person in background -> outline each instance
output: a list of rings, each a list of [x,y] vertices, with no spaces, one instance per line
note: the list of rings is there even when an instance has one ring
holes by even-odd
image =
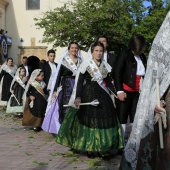
[[[40,59],[39,66],[41,69],[42,65],[46,63],[47,61],[43,59],[41,61]]]
[[[13,59],[12,58],[8,58],[5,63],[1,66],[0,71],[0,106],[6,106],[11,94],[10,91],[10,87],[15,74],[17,69],[17,66],[13,63]]]
[[[129,41],[128,48],[129,49],[125,50],[116,58],[115,69],[114,83],[117,91],[117,95],[116,106],[117,111],[119,120],[122,126],[123,134],[124,136],[125,132],[126,126],[128,120],[128,116],[129,116],[130,122],[132,125],[134,118],[135,114],[139,96],[139,93],[144,75],[145,75],[146,64],[147,62],[146,58],[144,54],[146,43],[145,38],[141,35],[136,34],[131,37]]]
[[[43,70],[44,74],[44,82],[46,83],[45,92],[46,95],[49,95],[51,89],[51,85],[53,84],[51,84],[55,74],[57,67],[57,63],[55,63],[55,50],[52,49],[47,52],[48,61],[41,64],[40,64],[39,68]]]
[[[43,81],[44,75],[43,71],[40,69],[35,69],[32,73],[30,78],[25,89],[25,91],[23,97],[23,106],[24,110],[22,124],[24,126],[32,126],[34,131],[36,131],[36,132],[41,130],[41,127],[44,117],[47,104],[47,102],[45,94],[43,89],[45,88],[45,82]]]
[[[19,67],[16,72],[15,76],[11,84],[10,90],[11,92],[11,96],[8,102],[7,106],[6,113],[16,113],[17,118],[18,117],[22,117],[23,113],[23,104],[22,97],[25,90],[26,83],[27,81],[25,68],[21,67]]]
[[[32,71],[31,66],[26,65],[28,64],[28,58],[25,56],[23,56],[21,60],[21,62],[22,64],[18,66],[18,68],[21,67],[25,68],[26,72],[26,75],[28,81],[31,74]]]
[[[115,51],[109,51],[109,41],[108,37],[104,35],[99,35],[101,36],[98,36],[96,41],[102,43],[104,46],[104,48],[103,61],[106,61],[112,68],[112,73],[111,71],[110,75],[112,78],[113,79],[114,79],[114,75],[115,65],[116,56],[114,52]]]
[[[70,42],[68,47],[66,51],[63,54],[58,64],[56,73],[55,74],[55,78],[54,76],[53,81],[51,93],[49,98],[49,102],[47,107],[47,111],[42,127],[43,130],[54,134],[57,134],[61,124],[66,114],[68,109],[67,107],[63,107],[64,104],[68,104],[69,101],[72,93],[75,82],[75,77],[77,73],[79,67],[82,62],[82,57],[81,52],[79,48],[79,46],[77,42]],[[50,108],[48,110],[49,104],[50,106],[51,96],[53,101]]]

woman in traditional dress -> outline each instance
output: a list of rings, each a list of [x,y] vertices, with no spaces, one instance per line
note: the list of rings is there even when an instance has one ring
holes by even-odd
[[[21,116],[23,112],[23,106],[22,97],[25,90],[26,83],[27,81],[26,72],[25,68],[21,67],[19,67],[11,84],[10,90],[12,95],[11,96],[8,102],[7,107],[6,113],[17,113],[18,116]]]
[[[52,88],[50,93],[49,102],[47,107],[47,111],[42,127],[43,130],[54,134],[57,134],[61,124],[68,109],[69,108],[64,108],[63,105],[68,104],[69,101],[72,93],[75,81],[75,77],[77,73],[77,71],[79,67],[82,62],[82,57],[80,49],[79,51],[79,46],[77,42],[70,42],[68,48],[64,53],[58,64],[56,74],[53,80],[52,84]],[[53,100],[52,105],[51,103],[51,99]]]
[[[17,69],[17,66],[13,63],[13,59],[12,58],[8,58],[5,63],[1,66],[0,71],[0,106],[6,106],[11,94],[10,91],[10,87],[15,74]]]
[[[42,70],[41,69],[37,69],[33,71],[26,87],[23,97],[24,106],[24,110],[22,124],[24,126],[32,126],[34,131],[38,131],[41,130],[41,126],[44,118],[46,106],[47,106],[47,101],[45,97],[45,94],[43,90],[45,88],[45,84],[43,80],[44,76],[44,74]]]
[[[56,139],[57,143],[61,144],[76,150],[83,151],[87,151],[90,158],[94,158],[93,152],[97,152],[102,155],[112,149],[123,148],[120,124],[116,115],[116,111],[115,109],[107,87],[113,91],[115,91],[109,75],[107,74],[112,71],[110,65],[103,61],[103,63],[101,59],[103,55],[104,47],[100,42],[97,42],[92,45],[91,49],[92,57],[88,57],[88,59],[82,63],[80,67],[80,71],[76,78],[76,81],[72,96],[70,100],[70,104],[80,108],[78,109],[77,113],[74,108],[70,107],[69,111],[68,111],[62,124]],[[99,102],[98,106],[88,105],[80,105],[80,103],[88,103],[94,101],[96,98]],[[104,84],[104,79],[106,83],[106,87]]]
[[[136,112],[131,135],[125,148],[125,152],[121,162],[120,169],[127,170],[146,170],[170,170],[170,56],[169,58],[170,50],[170,11],[166,17],[162,25],[153,42],[151,50],[149,54],[146,73],[143,84]],[[156,93],[156,81],[153,74],[153,70],[155,67],[155,62],[159,63],[158,64],[158,73],[160,85],[160,89],[157,90],[160,91],[160,97],[165,99],[166,105],[165,109],[159,108],[156,106],[157,102]],[[156,118],[163,120],[162,125],[163,131],[164,149],[160,149],[159,130],[157,120]],[[167,114],[165,116],[165,110]]]

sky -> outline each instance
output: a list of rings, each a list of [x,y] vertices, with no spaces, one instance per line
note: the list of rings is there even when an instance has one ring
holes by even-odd
[[[145,6],[146,7],[150,6],[152,4],[150,2],[144,1],[144,3],[143,3]]]

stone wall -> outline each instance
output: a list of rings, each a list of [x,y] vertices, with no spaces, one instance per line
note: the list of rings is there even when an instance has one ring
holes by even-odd
[[[40,60],[44,59],[47,60],[47,46],[18,46],[19,50],[20,48],[20,53],[18,57],[18,61],[19,63],[17,64],[20,64],[21,60],[22,57],[25,56],[29,57],[31,56],[35,56],[39,58]]]

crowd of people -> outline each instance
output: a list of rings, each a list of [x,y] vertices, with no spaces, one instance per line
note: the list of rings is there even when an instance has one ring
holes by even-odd
[[[78,153],[85,152],[89,158],[94,158],[98,156],[104,159],[111,155],[111,151],[115,151],[119,154],[123,154],[120,169],[159,169],[163,161],[165,169],[170,166],[168,156],[170,153],[168,143],[168,131],[163,131],[165,140],[165,149],[160,150],[158,144],[157,124],[154,126],[154,113],[162,112],[162,108],[156,106],[154,81],[152,77],[152,73],[154,61],[157,61],[160,67],[160,90],[162,99],[169,101],[169,86],[170,82],[169,73],[169,56],[170,43],[168,37],[170,33],[167,28],[170,28],[169,21],[169,13],[155,39],[150,53],[148,63],[145,54],[146,42],[144,36],[138,34],[132,35],[127,46],[120,54],[116,55],[112,52],[108,51],[109,41],[105,35],[99,36],[96,40],[90,47],[86,57],[84,60],[78,42],[70,42],[67,49],[61,57],[58,63],[54,63],[55,57],[55,50],[49,50],[47,54],[48,60],[41,63],[39,69],[31,70],[31,67],[27,65],[27,57],[22,58],[22,64],[18,68],[13,62],[13,58],[8,58],[6,62],[1,66],[0,73],[0,105],[7,106],[6,113],[16,113],[17,116],[23,116],[22,121],[22,125],[32,127],[34,131],[38,132],[43,130],[56,135],[56,142],[72,149],[72,151]],[[126,145],[124,137],[128,121],[134,127]],[[167,112],[168,114],[169,103],[167,102]],[[166,158],[167,162],[162,158]]]

